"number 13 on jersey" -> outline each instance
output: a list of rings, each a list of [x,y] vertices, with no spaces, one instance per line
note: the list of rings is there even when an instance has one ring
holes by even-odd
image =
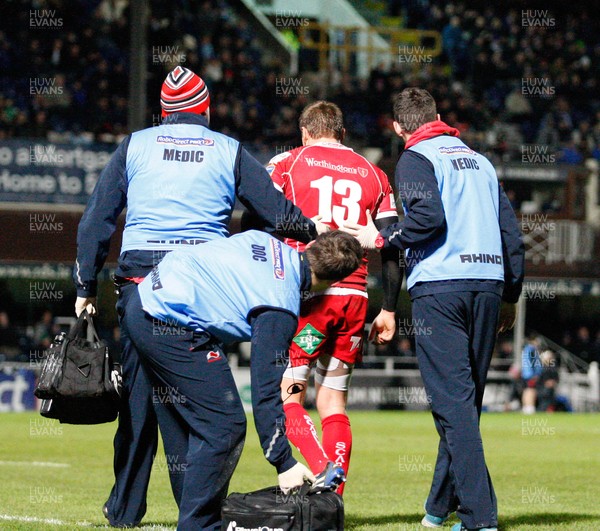
[[[338,227],[342,226],[345,222],[358,223],[361,212],[361,208],[359,203],[362,197],[362,188],[358,182],[346,179],[340,179],[334,182],[332,176],[323,176],[323,177],[310,183],[310,188],[316,188],[319,192],[318,211],[318,215],[321,216],[321,221],[325,223],[333,221]],[[339,201],[341,205],[333,205],[333,201],[334,194],[340,196]]]

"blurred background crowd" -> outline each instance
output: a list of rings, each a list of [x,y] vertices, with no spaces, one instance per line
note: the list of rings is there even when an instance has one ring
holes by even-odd
[[[178,0],[170,3],[151,1],[149,42],[148,125],[159,120],[159,90],[166,72],[179,62],[199,73],[208,83],[211,94],[212,127],[260,150],[298,144],[297,121],[299,112],[309,100],[326,97],[342,106],[351,138],[359,144],[380,147],[389,152],[391,138],[391,96],[406,85],[419,84],[435,95],[443,120],[461,130],[466,142],[497,160],[519,159],[522,143],[538,143],[548,147],[559,162],[576,164],[589,157],[600,158],[600,20],[582,3],[575,13],[562,13],[559,21],[542,26],[524,24],[522,9],[509,3],[481,4],[476,10],[462,3],[425,0],[402,2],[405,27],[438,30],[442,35],[443,55],[414,69],[395,61],[389,68],[375,67],[367,79],[335,71],[310,73],[311,63],[301,59],[299,76],[310,86],[305,94],[275,94],[278,81],[286,76],[286,65],[272,56],[228,1]],[[28,137],[85,142],[117,142],[127,131],[128,16],[128,0],[47,0],[12,0],[3,3],[3,16],[12,22],[0,31],[0,137]],[[62,20],[61,28],[36,32],[30,25],[30,10],[53,9]],[[399,15],[400,2],[389,1],[389,15]],[[47,79],[53,80],[55,90],[43,90],[38,87]]]

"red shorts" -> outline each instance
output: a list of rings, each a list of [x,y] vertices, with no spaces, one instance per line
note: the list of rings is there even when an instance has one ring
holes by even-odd
[[[334,287],[327,290],[323,293],[314,296],[302,303],[299,319],[298,329],[290,347],[290,365],[294,367],[311,364],[322,355],[329,355],[349,364],[354,364],[362,359],[362,343],[368,304],[367,293],[354,289]]]

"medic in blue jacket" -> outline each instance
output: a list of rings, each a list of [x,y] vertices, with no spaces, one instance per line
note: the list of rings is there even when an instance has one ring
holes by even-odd
[[[277,469],[280,487],[285,492],[315,478],[309,469],[294,459],[285,432],[285,418],[280,390],[281,379],[287,364],[288,348],[296,330],[302,292],[322,290],[353,272],[361,263],[363,251],[356,239],[340,231],[320,235],[302,254],[263,232],[249,231],[231,237],[176,250],[165,257],[140,284],[123,309],[123,327],[140,354],[143,366],[152,382],[154,398],[167,406],[158,418],[168,462],[182,464],[186,470],[181,482],[179,469],[169,470],[175,495],[179,502],[178,531],[220,529],[220,506],[243,448],[246,422],[238,392],[221,345],[235,341],[252,341],[251,382],[254,420],[265,458]]]
[[[203,80],[189,69],[178,66],[166,76],[161,93],[163,124],[132,133],[123,140],[102,172],[79,224],[77,240],[77,256],[73,276],[77,288],[76,315],[86,308],[93,314],[96,306],[97,276],[104,264],[118,217],[126,206],[127,211],[120,255],[116,272],[119,296],[117,311],[121,322],[122,310],[135,286],[168,252],[229,236],[228,226],[237,197],[249,210],[264,220],[266,232],[287,228],[282,234],[309,242],[318,232],[314,222],[304,217],[299,209],[274,188],[267,172],[236,140],[209,129],[210,101],[208,90]],[[131,527],[139,524],[146,511],[146,493],[158,440],[156,412],[160,415],[161,404],[152,401],[152,392],[133,345],[121,330],[123,385],[118,429],[114,440],[115,454],[114,465],[115,483],[102,511],[112,526]],[[291,223],[281,224],[280,219]]]
[[[392,245],[405,250],[407,283],[412,302],[412,318],[424,332],[415,336],[417,358],[440,439],[437,462],[422,524],[426,527],[440,527],[454,510],[461,521],[452,530],[495,530],[497,525],[497,504],[492,482],[486,467],[479,425],[485,383],[497,332],[513,327],[524,275],[524,248],[517,220],[490,162],[461,141],[457,130],[440,121],[434,99],[426,90],[409,88],[401,92],[394,100],[394,130],[407,142],[396,168],[397,188],[406,214],[402,221],[379,232],[371,221],[365,226],[347,225],[347,231],[358,237],[364,247],[381,249]]]

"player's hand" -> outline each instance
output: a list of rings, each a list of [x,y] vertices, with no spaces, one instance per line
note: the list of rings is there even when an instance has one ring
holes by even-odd
[[[358,224],[345,222],[343,226],[339,229],[348,233],[357,238],[363,249],[371,250],[376,248],[375,243],[376,238],[379,236],[379,232],[374,223],[371,215],[370,210],[366,210],[367,224],[363,226]]]
[[[97,311],[97,306],[96,308],[97,301],[97,297],[77,297],[75,304],[75,313],[78,318],[85,308],[88,312],[88,314],[92,315],[96,315]]]
[[[310,219],[314,222],[316,228],[317,234],[317,235],[321,235],[322,234],[330,231],[331,229],[329,226],[324,223],[321,222],[322,217],[321,215],[317,215]]]
[[[292,468],[278,475],[279,486],[283,493],[287,494],[291,489],[302,486],[306,480],[312,483],[315,481],[315,477],[307,467],[300,463],[296,463]]]
[[[376,344],[381,345],[390,342],[394,336],[396,329],[396,325],[395,312],[393,312],[382,309],[372,324],[369,335],[368,340]]]
[[[517,304],[508,303],[503,301],[501,304],[500,311],[498,327],[498,334],[508,330],[512,329],[515,323],[517,315]]]

